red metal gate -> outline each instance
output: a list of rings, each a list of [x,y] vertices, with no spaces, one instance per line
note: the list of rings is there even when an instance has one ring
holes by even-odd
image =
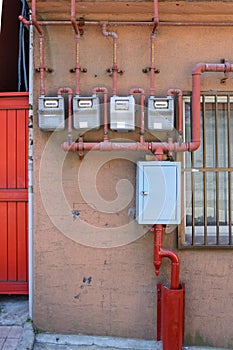
[[[28,274],[27,211],[28,198],[27,189],[27,166],[28,130],[27,126],[28,112],[28,93],[0,93],[0,294],[28,294]]]

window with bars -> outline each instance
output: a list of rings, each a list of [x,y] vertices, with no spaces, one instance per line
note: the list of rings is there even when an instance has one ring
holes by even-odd
[[[185,247],[224,247],[233,248],[232,220],[233,216],[233,198],[232,194],[233,190],[233,93],[228,93],[224,92],[213,95],[205,94],[201,95],[201,106],[200,110],[201,122],[201,146],[197,151],[184,153],[184,214],[183,223],[179,237],[179,242],[180,248]],[[191,137],[191,96],[186,96],[184,100],[185,141],[190,141]]]

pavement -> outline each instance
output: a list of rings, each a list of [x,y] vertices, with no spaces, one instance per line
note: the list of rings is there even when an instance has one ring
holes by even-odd
[[[35,334],[32,321],[28,318],[28,301],[26,296],[16,296],[0,295],[0,350],[125,350],[162,350],[162,342],[145,340],[108,337],[75,335],[40,333]],[[222,348],[190,346],[184,346],[182,350],[228,350]]]

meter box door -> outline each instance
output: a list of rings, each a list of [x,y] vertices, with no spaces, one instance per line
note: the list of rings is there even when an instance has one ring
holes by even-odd
[[[82,130],[99,129],[100,127],[100,105],[99,98],[95,95],[93,95],[89,97],[81,97],[83,96],[76,95],[73,99],[73,125],[76,130]]]
[[[150,130],[165,131],[173,130],[174,128],[174,100],[172,96],[168,96],[164,98],[157,98],[153,96],[150,96],[148,100],[148,129]]]
[[[134,97],[130,95],[126,97],[112,96],[110,100],[110,128],[113,130],[122,132],[126,132],[130,130],[135,130],[135,101]]]
[[[38,116],[39,128],[44,131],[55,131],[63,130],[65,127],[65,114],[64,99],[63,97],[59,95],[60,96],[52,97],[40,96],[38,100]]]
[[[181,167],[180,162],[158,161],[141,161],[137,163],[136,213],[136,218],[139,224],[179,224],[181,219]]]

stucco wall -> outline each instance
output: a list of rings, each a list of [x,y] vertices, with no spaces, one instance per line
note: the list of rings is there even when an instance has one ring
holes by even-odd
[[[81,162],[77,154],[65,154],[59,145],[67,139],[67,130],[55,134],[41,132],[37,126],[37,99],[39,92],[39,76],[35,74],[34,79],[35,112],[34,171],[35,216],[34,237],[35,288],[34,299],[34,323],[39,329],[56,332],[110,335],[148,339],[156,339],[156,285],[159,280],[168,284],[170,277],[170,266],[168,261],[164,260],[159,278],[155,278],[153,262],[153,233],[147,232],[146,228],[133,223],[128,233],[124,229],[132,219],[131,209],[135,204],[133,190],[135,186],[135,161],[144,159],[144,154],[117,153],[109,154],[92,152]],[[177,251],[181,261],[181,281],[186,284],[185,343],[198,343],[229,347],[233,346],[232,273],[232,252],[222,250],[206,251]],[[156,66],[161,72],[155,76],[156,96],[165,96],[168,88],[179,88],[185,91],[191,91],[191,68],[200,61],[218,63],[222,57],[232,60],[232,27],[177,27],[159,26],[156,42]],[[143,87],[148,98],[150,80],[149,75],[142,73],[142,69],[150,65],[150,27],[110,27],[119,35],[118,66],[125,71],[123,76],[118,76],[118,95],[127,95],[131,87]],[[55,95],[59,87],[68,86],[75,89],[75,75],[68,72],[75,66],[75,48],[74,33],[71,26],[51,26],[45,28],[45,65],[54,69],[53,74],[46,74],[46,95]],[[90,95],[94,86],[107,86],[111,96],[112,82],[106,71],[112,64],[112,38],[103,36],[99,27],[86,26],[81,40],[80,53],[81,66],[87,68],[87,74],[81,74],[81,91],[83,95]],[[220,84],[221,74],[206,74],[202,78],[202,90],[233,90],[232,76],[224,86]],[[91,201],[95,187],[105,201],[111,202],[117,198],[116,188],[122,197],[119,211],[107,212],[107,206],[101,211]],[[176,249],[176,233],[164,238],[164,246]],[[35,33],[35,66],[39,66],[38,37]],[[102,130],[88,136],[90,140],[102,138]],[[74,221],[72,214],[73,209],[80,211],[80,217]],[[101,244],[113,248],[98,248]],[[116,185],[121,178],[127,181]],[[80,229],[79,220],[85,223]],[[124,138],[133,136],[125,133]],[[101,168],[96,174],[97,165]]]

